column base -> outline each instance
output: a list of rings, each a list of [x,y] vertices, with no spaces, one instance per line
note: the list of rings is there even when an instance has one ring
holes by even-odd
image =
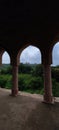
[[[49,104],[54,104],[55,103],[54,99],[52,102],[48,102],[44,100],[43,99],[42,103]]]
[[[18,89],[12,89],[11,96],[15,96],[14,97],[18,95]]]
[[[50,104],[54,104],[55,102],[55,101],[54,97],[50,95],[51,96],[48,96],[44,95],[44,98],[43,103]]]

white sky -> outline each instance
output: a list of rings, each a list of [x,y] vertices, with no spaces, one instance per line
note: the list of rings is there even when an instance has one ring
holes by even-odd
[[[20,60],[21,62],[26,63],[26,62],[29,63],[41,63],[41,53],[39,49],[35,47],[31,46],[27,47],[23,52],[22,54],[21,52]]]
[[[56,44],[55,45],[53,49],[52,53],[53,65],[59,65],[59,42]]]
[[[9,64],[10,62],[10,58],[7,52],[5,51],[2,57],[2,63],[4,63]]]
[[[25,48],[21,54],[20,58],[20,62],[24,63],[28,62],[26,63],[41,63],[41,54],[39,49],[33,46],[30,46],[26,48],[26,50]],[[53,49],[52,55],[53,59],[53,65],[59,65],[59,41],[58,44],[55,45]],[[10,63],[10,59],[8,54],[6,53],[8,52],[5,52],[2,57],[2,63],[6,63],[6,64]]]

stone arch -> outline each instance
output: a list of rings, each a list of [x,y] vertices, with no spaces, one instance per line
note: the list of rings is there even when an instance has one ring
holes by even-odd
[[[10,59],[10,55],[7,49],[5,49],[6,48],[0,47],[0,65],[2,69],[2,58],[3,58],[3,55],[6,51]],[[5,76],[9,72],[9,70],[7,70],[8,72],[7,73],[3,72]],[[2,70],[0,74],[2,75]],[[3,67],[5,67],[4,65]],[[2,86],[3,88],[4,86]],[[3,68],[4,69],[4,68]],[[6,79],[7,80],[7,79]],[[1,85],[1,84],[0,84]],[[7,87],[8,87],[8,86]]]
[[[19,64],[19,58],[24,50],[28,47],[30,46],[35,47],[38,49],[41,56],[40,59],[41,57],[41,63],[42,61],[42,54],[41,49],[34,44],[26,43],[28,44],[26,44],[20,49],[19,50],[17,56],[18,62]]]
[[[16,96],[18,94],[18,65],[19,65],[19,57],[20,57],[21,53],[28,46],[33,44],[30,44],[30,42],[26,42],[26,43],[24,43],[24,45],[18,48],[18,51],[17,52],[12,52],[12,53],[10,53],[10,56],[11,56],[11,65],[12,65],[12,86],[14,86],[12,87],[12,93],[11,94],[12,96]],[[35,46],[34,44],[33,46]],[[36,47],[37,47],[37,46]],[[17,53],[18,52],[18,53]]]
[[[12,90],[11,94],[12,96],[16,96],[18,93],[18,68],[17,55],[15,52],[11,51],[11,52],[7,49],[4,47],[0,47],[1,61],[1,66],[2,64],[2,56],[5,51],[7,52],[10,57],[10,62],[12,66],[12,87],[11,92]]]
[[[43,67],[44,73],[44,102],[47,103],[52,103],[53,102],[52,93],[52,88],[51,75],[51,67],[50,66],[52,62],[51,55],[51,47],[47,45],[47,47],[44,46],[44,48],[40,47],[37,47],[41,50],[42,60]],[[19,58],[21,53],[25,48],[25,46],[22,46],[20,50],[18,51],[18,55],[17,56],[19,60]],[[36,44],[28,44],[26,45],[25,43],[26,47],[30,45],[36,46],[37,48]]]
[[[22,48],[18,56],[19,56],[18,59],[20,57],[23,51],[24,50],[28,48],[29,46],[36,47],[34,48],[38,49],[38,54],[40,54],[40,58],[39,56],[40,60],[41,60],[41,52],[39,48],[34,45],[30,44],[32,45],[27,45]],[[39,64],[41,64],[41,61],[40,62]],[[31,52],[30,51],[30,53],[31,53]],[[31,59],[31,58],[30,57],[30,59]],[[26,63],[25,62],[25,64],[26,64]],[[29,66],[30,66],[30,65],[29,64]],[[38,67],[39,67],[39,66],[38,65]],[[21,84],[21,83],[20,82],[20,84]],[[18,85],[19,85],[19,84],[18,83]],[[19,89],[19,86],[18,87]]]

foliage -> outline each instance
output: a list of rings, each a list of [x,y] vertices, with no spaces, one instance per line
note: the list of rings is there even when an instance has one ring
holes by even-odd
[[[12,72],[12,68],[9,64],[6,68],[6,64],[4,68],[3,66],[1,67],[0,68],[0,74],[11,74]]]
[[[32,66],[31,68],[30,64],[26,64],[20,63],[19,68],[19,73],[22,73],[27,74],[31,73]]]
[[[56,82],[56,79],[52,79],[52,88],[53,96],[54,96],[58,97],[59,95],[59,82]]]
[[[44,92],[43,77],[43,72],[42,65],[38,65],[34,64],[35,65],[26,64],[22,64],[21,62],[21,65],[19,67],[18,84],[19,88],[20,91],[24,91],[28,92],[33,93],[43,94]],[[6,66],[6,64],[4,67],[4,64],[1,68],[0,66],[0,87],[4,88],[8,88],[8,89],[12,88],[12,77],[11,75],[12,71],[12,67],[10,65]],[[59,66],[55,67],[51,67],[52,73],[52,86],[53,96],[59,96]]]
[[[52,70],[52,77],[54,80],[55,78],[58,83],[59,81],[59,67],[53,67]]]
[[[40,76],[43,77],[43,68],[41,64],[37,64],[34,68],[33,66],[32,75],[38,76],[36,77]]]
[[[11,82],[12,76],[7,74],[8,75],[0,75],[0,86],[3,88],[11,88],[12,84]]]

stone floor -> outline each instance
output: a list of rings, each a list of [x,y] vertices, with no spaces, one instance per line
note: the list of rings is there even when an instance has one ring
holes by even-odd
[[[9,96],[10,93],[12,93],[8,90],[2,89],[0,87],[0,130],[59,130],[59,98],[56,98],[55,104],[46,104],[42,103],[43,97],[40,95],[35,94],[31,95],[33,94],[28,94],[20,92],[18,93],[20,94],[16,97]]]

